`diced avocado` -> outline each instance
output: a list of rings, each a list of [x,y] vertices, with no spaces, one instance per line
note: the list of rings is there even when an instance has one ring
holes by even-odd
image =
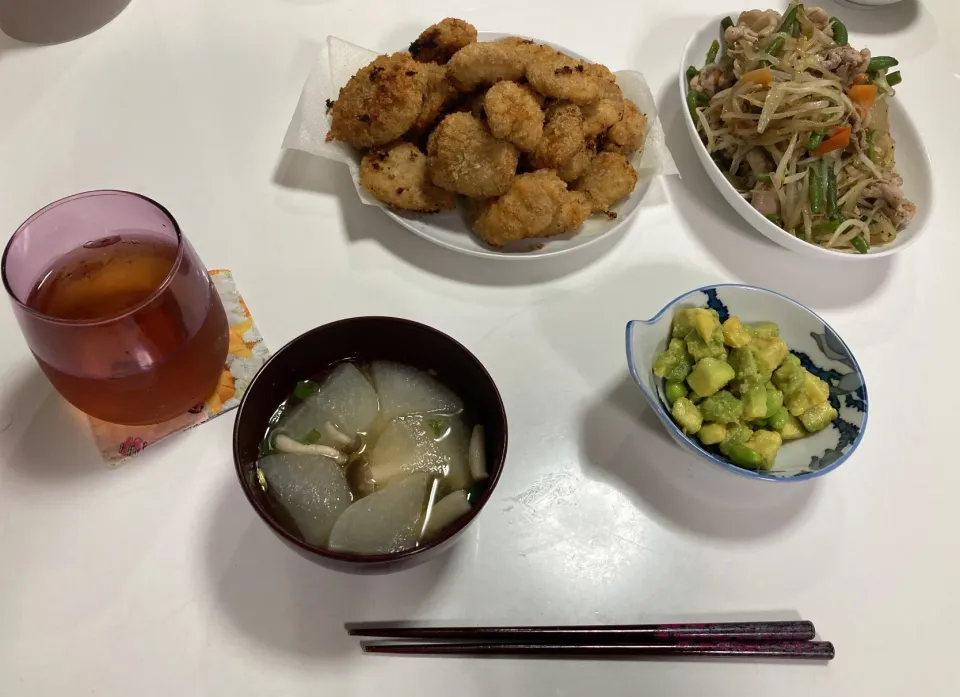
[[[745,325],[745,329],[753,336],[757,337],[768,338],[779,337],[779,328],[776,323],[767,321],[749,323]]]
[[[744,410],[744,404],[728,391],[722,390],[704,400],[699,406],[704,421],[725,424],[735,423],[740,420]]]
[[[803,368],[789,360],[785,360],[783,364],[775,371],[772,377],[773,384],[783,392],[785,398],[786,398],[800,391],[804,384],[806,371]]]
[[[715,393],[723,387],[734,378],[734,370],[727,362],[714,358],[707,357],[699,360],[693,370],[686,379],[688,384],[700,397],[707,397]]]
[[[692,435],[699,431],[703,421],[702,416],[697,406],[693,404],[690,400],[681,397],[674,402],[672,409],[672,415],[675,420],[687,435]]]
[[[671,337],[675,339],[683,339],[694,329],[692,309],[693,310],[698,308],[691,308],[687,309],[682,309],[676,312],[672,322]]]
[[[697,435],[701,442],[705,445],[711,445],[721,443],[726,437],[726,427],[718,423],[708,423],[703,425]]]
[[[724,341],[727,345],[735,349],[743,348],[751,343],[752,337],[740,322],[739,318],[732,316],[725,321],[722,326]]]
[[[687,396],[688,390],[685,384],[682,380],[666,380],[664,392],[668,403],[672,405],[677,399]]]
[[[789,363],[796,366],[803,366],[798,356],[792,353],[788,353],[787,357],[784,360],[784,362]]]
[[[767,391],[763,385],[758,384],[749,388],[743,395],[742,399],[743,405],[743,411],[742,415],[745,420],[756,420],[766,418],[767,414]]]
[[[822,380],[802,368],[804,380],[801,388],[786,397],[785,403],[791,414],[798,417],[810,408],[821,404],[829,398],[829,386]]]
[[[745,444],[753,434],[753,430],[742,424],[737,424],[727,428],[726,436],[724,440],[720,443],[719,448],[721,452],[729,457],[729,450],[732,446]]]
[[[769,430],[757,430],[746,443],[747,447],[759,453],[762,459],[762,469],[768,470],[772,468],[777,453],[782,443],[782,438],[780,434]]]
[[[788,354],[789,350],[787,344],[781,339],[777,337],[758,337],[753,340],[749,346],[749,350],[753,352],[756,359],[759,372],[769,374],[778,368]]]
[[[790,418],[795,418],[790,415],[786,407],[780,406],[779,408],[772,412],[766,421],[766,426],[771,429],[778,431],[778,432],[786,426]]]
[[[744,444],[733,444],[728,449],[728,456],[731,462],[741,468],[754,470],[763,468],[763,459],[761,454]]]
[[[772,383],[768,382],[765,385],[767,414],[771,415],[778,411],[783,405],[783,393],[774,387]]]
[[[726,360],[727,356],[727,352],[723,342],[722,330],[718,324],[713,335],[709,341],[704,340],[697,330],[691,331],[686,338],[686,346],[689,353],[695,361],[708,357]]]
[[[693,366],[693,361],[687,353],[685,342],[679,339],[671,339],[668,346],[667,350],[659,353],[654,364],[654,374],[658,377],[670,380],[682,381],[686,378]]]
[[[783,426],[777,429],[784,441],[800,439],[806,435],[806,432],[799,420],[788,412],[786,421]]]
[[[807,432],[812,433],[818,432],[827,426],[831,422],[838,417],[838,412],[827,400],[822,403],[814,406],[808,409],[801,414],[799,418]]]
[[[734,369],[738,380],[758,375],[756,360],[753,353],[746,347],[732,349],[730,352],[728,360],[730,364]]]
[[[708,310],[699,308],[693,311],[692,319],[694,326],[702,339],[707,342],[712,342],[715,330],[721,327],[718,318]]]

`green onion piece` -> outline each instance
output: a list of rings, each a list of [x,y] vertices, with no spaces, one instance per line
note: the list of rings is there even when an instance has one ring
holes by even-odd
[[[706,61],[705,65],[709,65],[715,62],[717,56],[720,48],[719,40],[714,40],[711,44],[709,49],[706,55]]]
[[[808,176],[809,180],[808,185],[809,201],[812,213],[819,213],[822,211],[823,197],[823,182],[818,172],[812,168],[808,172]]]
[[[318,443],[322,439],[322,434],[318,430],[313,429],[300,441],[305,444],[310,445]]]
[[[728,28],[734,26],[734,22],[730,16],[725,16],[721,21],[721,28],[724,32]]]
[[[832,165],[828,163],[827,168],[827,174],[825,196],[828,214],[832,215],[837,213],[838,195],[837,182],[835,169]]]
[[[796,36],[799,31],[799,22],[797,18],[798,13],[803,7],[801,3],[797,3],[790,8],[784,17],[782,22],[777,32]]]
[[[897,71],[886,75],[886,80],[889,86],[895,86],[899,84],[902,80],[901,73]]]
[[[851,244],[859,253],[864,254],[868,253],[869,249],[869,243],[862,237],[864,236],[858,234],[851,239]]]
[[[300,399],[305,399],[318,392],[320,387],[318,383],[310,380],[306,380],[297,383],[294,389],[294,396]]]
[[[766,214],[764,217],[779,227],[782,227],[782,222],[780,216],[776,214]]]
[[[811,152],[816,150],[824,139],[824,133],[814,132],[810,134],[807,145],[807,150]]]
[[[258,467],[256,470],[257,479],[260,486],[263,491],[266,491],[268,486],[266,478],[262,470]]]
[[[874,73],[878,71],[890,68],[899,65],[898,60],[889,56],[874,56],[869,62],[867,69],[867,73]]]
[[[832,17],[829,22],[833,27],[833,38],[835,43],[839,46],[847,45],[849,43],[848,38],[848,31],[845,25],[836,17]]]
[[[783,49],[785,42],[784,37],[778,36],[767,46],[766,52],[771,55],[775,56]]]
[[[874,130],[869,128],[866,132],[866,153],[868,158],[872,161],[874,160]]]
[[[427,423],[430,428],[434,434],[435,437],[439,438],[446,432],[447,428],[445,422],[441,419],[430,419]]]
[[[689,66],[686,70],[686,77],[688,82],[692,80],[692,79],[700,74],[700,70],[694,66]]]

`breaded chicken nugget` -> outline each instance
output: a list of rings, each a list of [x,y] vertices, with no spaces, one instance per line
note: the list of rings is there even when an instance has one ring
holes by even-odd
[[[543,130],[543,134],[531,159],[533,166],[538,169],[561,167],[584,146],[583,119],[579,108],[573,104],[561,103],[549,107],[546,113],[546,123]]]
[[[523,151],[534,151],[543,133],[544,114],[530,88],[511,81],[501,81],[487,91],[484,102],[484,109],[488,125],[494,136],[509,141]]]
[[[583,126],[585,137],[592,138],[602,134],[615,124],[621,120],[624,110],[624,100],[621,89],[613,82],[603,81],[600,98],[595,102],[580,107],[583,117]]]
[[[607,212],[614,203],[627,196],[634,190],[638,176],[636,171],[625,156],[615,153],[605,152],[597,155],[590,164],[583,176],[575,184],[573,189],[586,193],[591,200],[594,212]]]
[[[432,184],[427,176],[427,157],[415,146],[409,143],[399,142],[369,151],[362,159],[360,170],[360,180],[362,185],[379,200],[393,207],[409,211],[436,212],[455,208],[456,198],[454,194]]]
[[[617,82],[613,72],[603,64],[595,63],[585,63],[585,73],[590,76],[597,77],[609,82]]]
[[[592,213],[592,202],[587,194],[577,191],[567,191],[551,224],[543,231],[542,236],[549,236],[561,234],[572,231],[580,227]]]
[[[557,51],[539,51],[527,64],[525,73],[528,81],[538,91],[546,96],[571,101],[578,104],[586,104],[596,101],[599,97],[604,80],[588,72],[585,63]]]
[[[473,226],[474,231],[479,237],[492,246],[499,247],[511,242],[541,235],[553,225],[555,219],[559,214],[567,192],[566,184],[550,169],[519,175],[514,180],[507,193],[495,200],[481,204]]]
[[[624,99],[624,111],[622,119],[611,127],[604,137],[603,142],[603,149],[608,152],[613,152],[628,156],[643,148],[647,130],[647,121],[645,116],[632,101]]]
[[[456,97],[457,92],[447,77],[447,71],[445,67],[436,65],[432,63],[427,63],[420,66],[426,76],[426,84],[421,109],[410,131],[411,137],[417,137],[427,132],[434,124],[441,115],[446,106]]]
[[[517,80],[524,75],[524,65],[519,53],[512,47],[496,42],[472,43],[459,50],[448,62],[449,76],[460,91],[470,91],[481,85],[489,85],[504,80]]]
[[[474,26],[463,20],[455,18],[447,18],[428,28],[409,46],[410,55],[418,62],[427,63],[445,64],[456,52],[465,46],[477,42],[477,31]]]
[[[570,183],[581,177],[587,169],[597,153],[597,148],[596,141],[592,139],[586,141],[582,149],[576,153],[566,162],[556,170],[559,177],[566,182]]]
[[[518,53],[523,63],[525,70],[529,63],[539,55],[550,55],[554,53],[555,49],[545,45],[537,43],[533,40],[515,36],[511,36],[500,39],[495,42],[511,48]]]
[[[484,122],[468,113],[459,112],[447,115],[431,134],[428,140],[428,173],[433,183],[447,190],[474,198],[488,198],[505,194],[516,175],[518,152],[512,144],[494,137]]]
[[[389,56],[380,56],[356,73],[340,91],[338,98],[331,109],[332,119],[331,133],[334,139],[344,141],[357,148],[364,148],[385,144],[398,138],[412,126],[422,107],[426,76],[421,66],[405,53],[396,53]]]

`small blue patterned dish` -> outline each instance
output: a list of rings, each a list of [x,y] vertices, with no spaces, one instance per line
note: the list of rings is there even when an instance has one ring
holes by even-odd
[[[811,310],[780,294],[757,287],[730,284],[709,286],[693,290],[673,300],[651,319],[630,321],[626,328],[626,350],[629,370],[657,417],[677,443],[687,450],[722,467],[751,478],[776,481],[799,481],[823,475],[839,467],[859,445],[866,427],[868,400],[863,375],[850,349],[831,328]],[[680,309],[705,306],[718,311],[721,321],[733,314],[745,322],[772,321],[779,325],[781,336],[805,368],[829,384],[831,404],[839,411],[839,418],[824,430],[801,439],[784,443],[777,456],[772,471],[752,471],[735,466],[718,453],[707,450],[694,438],[686,436],[673,420],[664,393],[663,381],[654,376],[652,367],[658,353],[667,347],[673,315]]]

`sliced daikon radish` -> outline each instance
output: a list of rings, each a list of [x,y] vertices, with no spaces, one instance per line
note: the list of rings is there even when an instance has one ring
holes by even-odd
[[[424,371],[401,364],[384,361],[375,361],[371,367],[375,386],[379,396],[381,409],[386,417],[390,419],[415,413],[433,413],[440,412],[452,414],[462,412],[463,404],[459,397],[436,379]]]
[[[332,447],[318,444],[305,444],[295,440],[284,434],[278,433],[274,438],[274,447],[279,451],[285,453],[319,456],[330,459],[340,465],[346,464],[348,458],[346,455]]]
[[[424,473],[416,473],[357,501],[343,512],[334,525],[329,538],[329,549],[364,554],[377,554],[395,552],[410,548],[416,544],[423,524],[422,520],[432,478]]]
[[[351,493],[340,467],[331,460],[309,455],[291,454],[274,454],[262,458],[257,464],[267,483],[267,492],[291,515],[306,543],[317,545],[326,545],[330,531],[341,513],[345,511],[352,502]]]
[[[437,534],[463,515],[470,511],[471,507],[464,490],[458,490],[446,496],[432,506],[429,512],[429,517],[424,527],[423,538],[427,539]]]
[[[434,437],[433,431],[428,423],[430,417],[422,415],[409,415],[392,420],[382,432],[368,454],[371,475],[379,488],[399,477],[418,472],[426,473],[436,477],[441,477],[446,473],[449,464]]]
[[[442,422],[444,429],[438,441],[440,451],[448,460],[447,476],[442,481],[441,493],[446,494],[461,489],[469,489],[473,482],[468,461],[469,439],[469,431],[460,416],[452,417],[427,417],[428,424],[435,433],[439,430],[432,427],[438,422]]]
[[[470,470],[474,480],[478,481],[488,478],[485,449],[484,430],[480,424],[474,427],[471,437],[469,449],[469,462]]]
[[[343,446],[323,425],[328,422],[341,434],[352,439],[360,432],[365,431],[378,415],[378,401],[376,392],[360,371],[351,363],[344,362],[337,366],[321,384],[317,392],[306,399],[292,411],[291,415],[280,423],[280,429],[296,440],[302,441],[313,434],[322,445]]]

